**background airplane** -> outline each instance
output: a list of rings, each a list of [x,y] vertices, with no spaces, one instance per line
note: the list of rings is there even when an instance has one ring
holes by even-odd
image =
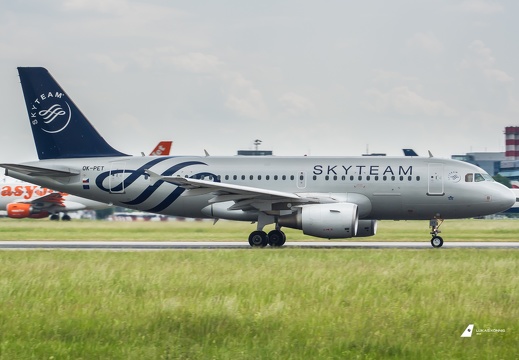
[[[99,134],[45,68],[18,68],[32,131],[40,161],[17,164],[0,164],[6,171],[6,175],[94,200],[148,212],[187,217],[237,220],[256,222],[256,230],[249,233],[250,246],[282,246],[286,239],[282,227],[301,229],[304,234],[330,239],[372,236],[376,234],[377,220],[431,220],[431,245],[441,247],[444,241],[438,234],[442,220],[488,215],[506,210],[514,204],[516,198],[509,189],[496,182],[482,168],[458,160],[417,157],[330,157],[232,156],[132,157],[114,149]],[[276,228],[267,234],[263,229],[271,224]]]
[[[67,213],[82,210],[99,210],[111,207],[106,203],[87,199],[42,187],[37,185],[5,177],[0,182],[0,211],[5,211],[8,217],[17,219],[24,218],[45,218],[50,216],[50,220],[59,220],[59,214],[63,213],[61,220],[67,221],[71,219]],[[150,154],[150,156],[160,156],[169,155],[172,143],[172,141],[160,141]]]

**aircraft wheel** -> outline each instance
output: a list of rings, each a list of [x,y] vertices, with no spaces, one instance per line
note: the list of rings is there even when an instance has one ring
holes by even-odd
[[[58,221],[59,219],[59,214],[53,214],[50,216],[50,220],[54,221]]]
[[[69,215],[65,214],[64,214],[61,219],[63,220],[61,221],[70,221],[71,219],[71,217]]]
[[[286,236],[285,233],[279,230],[273,230],[268,233],[268,241],[269,245],[275,247],[279,247],[283,246],[286,240]]]
[[[443,241],[442,237],[438,236],[434,236],[431,240],[431,245],[435,248],[439,248],[443,245]]]
[[[268,245],[268,235],[263,231],[255,231],[250,234],[249,239],[249,244],[253,247],[264,247]]]

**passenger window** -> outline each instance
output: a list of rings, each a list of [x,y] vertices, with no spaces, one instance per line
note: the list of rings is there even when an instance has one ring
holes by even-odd
[[[467,174],[466,174],[465,178],[465,182],[473,182],[473,174],[471,173]]]

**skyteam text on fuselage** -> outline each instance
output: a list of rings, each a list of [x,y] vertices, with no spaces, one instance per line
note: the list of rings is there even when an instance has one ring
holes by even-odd
[[[301,229],[305,234],[329,239],[359,237],[376,235],[377,220],[387,219],[398,220],[431,219],[432,246],[439,247],[443,244],[438,227],[443,219],[480,216],[504,211],[514,204],[515,197],[510,190],[495,181],[479,167],[459,161],[447,159],[412,157],[286,157],[271,156],[251,157],[230,156],[226,157],[204,156],[132,157],[115,150],[101,137],[60,86],[44,68],[18,68],[37,151],[40,161],[17,164],[1,164],[10,176],[61,191],[98,201],[148,212],[186,217],[236,220],[257,222],[257,227],[249,236],[250,246],[282,246],[286,239],[282,227]],[[276,228],[267,234],[262,228],[273,223]]]

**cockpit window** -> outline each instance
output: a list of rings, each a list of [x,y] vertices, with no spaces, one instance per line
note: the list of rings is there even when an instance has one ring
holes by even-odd
[[[476,173],[474,174],[470,173],[465,175],[465,182],[471,182],[494,181],[492,177],[489,174],[485,173]]]
[[[479,173],[476,173],[475,176],[475,182],[478,182],[485,181],[484,177]]]
[[[494,181],[494,180],[491,175],[490,175],[487,173],[483,173],[481,174],[485,180],[486,181]]]

